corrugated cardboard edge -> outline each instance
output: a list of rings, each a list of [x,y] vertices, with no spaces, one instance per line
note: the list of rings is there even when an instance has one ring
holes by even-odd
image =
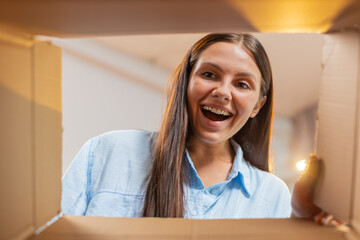
[[[359,32],[358,43],[358,60],[357,64],[358,68],[357,75],[357,85],[356,90],[357,88],[356,113],[356,127],[355,131],[357,135],[355,139],[355,146],[356,146],[354,154],[353,180],[352,196],[352,200],[351,209],[352,209],[351,224],[355,231],[360,234],[360,33]]]
[[[317,144],[317,155],[325,162],[324,167],[324,175],[320,181],[315,203],[326,211],[331,213],[340,219],[346,222],[350,222],[351,216],[352,193],[354,182],[354,174],[353,170],[355,158],[354,154],[356,149],[355,143],[356,111],[358,62],[359,46],[358,39],[360,34],[353,32],[346,33],[326,34],[324,37],[323,60],[323,73],[320,93],[319,110],[319,124]]]

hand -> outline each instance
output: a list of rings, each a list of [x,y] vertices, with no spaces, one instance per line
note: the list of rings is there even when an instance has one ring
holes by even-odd
[[[322,212],[320,208],[316,206],[313,202],[314,198],[314,192],[317,181],[319,177],[319,174],[321,170],[321,163],[314,154],[310,154],[309,160],[305,170],[297,180],[295,183],[293,191],[291,203],[292,205],[292,217],[303,218],[313,218]]]
[[[317,159],[316,155],[310,154],[309,160],[305,170],[297,180],[294,186],[292,198],[292,213],[291,217],[304,218],[314,218],[315,222],[321,225],[330,225],[338,227],[342,227],[344,229],[348,228],[344,223],[338,220],[332,215],[325,212],[320,208],[313,203],[316,184],[319,178],[319,175],[322,169],[322,162]]]

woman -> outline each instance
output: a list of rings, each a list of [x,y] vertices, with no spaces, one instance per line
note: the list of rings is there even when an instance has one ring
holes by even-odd
[[[248,218],[289,217],[291,213],[290,194],[286,186],[280,179],[269,173],[269,149],[273,103],[272,72],[266,52],[256,38],[248,34],[209,34],[194,44],[174,73],[166,110],[159,133],[143,131],[118,131],[107,133],[89,140],[77,155],[63,179],[62,211],[66,214],[126,217],[178,217],[201,218]]]

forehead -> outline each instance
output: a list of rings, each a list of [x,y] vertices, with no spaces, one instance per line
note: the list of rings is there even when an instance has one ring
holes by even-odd
[[[200,65],[204,63],[209,62],[214,63],[219,65],[226,70],[237,71],[251,71],[261,76],[260,70],[259,70],[254,58],[250,51],[241,44],[235,43],[222,42],[218,42],[211,45],[202,52],[198,58],[197,65]]]

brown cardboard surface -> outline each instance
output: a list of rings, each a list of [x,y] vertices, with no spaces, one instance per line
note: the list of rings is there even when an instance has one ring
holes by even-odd
[[[357,86],[357,88],[356,86],[358,92],[357,97],[357,106],[356,108],[357,112],[356,129],[357,135],[355,144],[357,147],[356,146],[355,158],[356,160],[354,164],[355,173],[355,183],[353,187],[353,200],[352,204],[353,208],[352,215],[352,219],[351,223],[358,233],[360,233],[360,63],[360,46],[358,50],[359,51],[358,56],[358,73],[357,80],[358,78]]]
[[[200,220],[178,219],[144,218],[111,218],[76,216],[64,216],[33,239],[36,239],[95,239],[188,239],[258,239],[274,239],[278,240],[299,239],[316,240],[320,239],[335,240],[345,239],[345,233],[333,228],[324,227],[317,225],[312,221],[295,219],[249,219],[227,220]]]
[[[5,0],[0,2],[0,22],[4,22],[35,34],[48,35],[60,37],[69,37],[134,34],[185,32],[236,31],[263,32],[326,32],[330,29],[332,31],[348,28],[356,29],[360,22],[360,11],[359,0],[298,0],[294,1],[278,0],[255,0],[247,1],[239,0],[219,1],[197,0],[168,1],[160,0],[75,0],[71,1],[43,0],[30,1],[24,0]]]
[[[359,240],[360,238],[360,234],[358,232],[354,231],[349,231],[351,232],[347,232],[345,235],[347,240]]]
[[[23,239],[58,213],[60,200],[61,158],[61,111],[60,50],[46,43],[34,43],[31,39],[0,33],[0,110],[1,114],[0,189],[2,193],[0,208],[1,214],[0,237],[6,239],[12,237]],[[73,36],[106,35],[137,33],[241,30],[252,31],[262,30],[256,22],[257,17],[246,13],[250,10],[238,1],[231,1],[231,5],[224,1],[161,1],[126,0],[122,1],[74,1],[64,3],[60,1],[6,1],[0,5],[0,19],[32,33],[60,36]],[[325,40],[323,85],[320,96],[318,154],[325,162],[325,174],[317,201],[319,205],[339,218],[348,221],[352,216],[352,225],[358,226],[360,213],[358,202],[360,193],[357,191],[359,182],[359,164],[355,165],[356,143],[356,101],[358,101],[359,57],[359,33],[330,34]],[[64,216],[35,238],[38,239],[240,239],[344,239],[344,233],[332,228],[319,227],[310,221],[287,219],[198,220],[176,219],[134,219]],[[342,2],[335,0],[340,7],[333,14],[337,20],[345,10],[358,5],[351,0]],[[358,7],[354,7],[353,17],[341,26],[350,27],[359,22]],[[284,32],[288,31],[280,23],[287,23],[287,18],[279,18],[281,22],[273,24],[272,28]],[[204,5],[211,5],[218,17],[224,17],[222,22],[207,11],[201,11]],[[304,25],[310,31],[317,31],[310,27],[320,24],[312,22]],[[328,1],[316,1],[320,4],[328,5]],[[309,0],[298,1],[308,5]],[[197,24],[192,24],[199,19],[203,20]],[[318,29],[325,29],[321,23]],[[329,22],[333,18],[326,15]],[[185,17],[193,15],[198,18]],[[356,165],[357,171],[352,170]],[[140,13],[142,18],[136,16]]]
[[[0,202],[0,239],[24,239],[31,235],[35,230],[57,215],[60,210],[61,174],[61,59],[60,49],[48,43],[35,42],[27,36],[23,36],[7,31],[0,31],[0,110],[1,114],[0,123],[0,190],[2,194]]]
[[[0,30],[1,28],[0,35],[0,41],[15,46],[21,46],[25,48],[30,48],[34,44],[33,35],[24,32],[24,30],[18,29],[17,29],[6,24],[0,22]]]
[[[33,49],[34,66],[34,124],[35,144],[34,148],[35,170],[35,227],[38,228],[55,216],[60,212],[61,184],[62,129],[61,106],[61,49],[48,43],[36,42]]]
[[[13,39],[9,33],[6,38],[2,38],[0,42],[0,130],[0,190],[1,194],[0,203],[0,239],[6,239],[17,234],[31,234],[35,229],[32,223],[34,214],[32,209],[33,201],[33,195],[32,188],[33,184],[32,173],[33,169],[32,162],[33,158],[32,107],[31,97],[32,93],[32,82],[31,49],[25,45],[14,43]]]
[[[359,40],[360,34],[356,33],[326,34],[323,51],[323,71],[318,114],[319,122],[317,145],[317,154],[324,162],[324,175],[321,180],[319,185],[317,197],[315,202],[323,209],[333,214],[338,218],[350,223],[353,185],[354,177],[353,171],[356,146],[355,148],[356,110],[356,105],[358,90],[359,52],[360,44]]]

